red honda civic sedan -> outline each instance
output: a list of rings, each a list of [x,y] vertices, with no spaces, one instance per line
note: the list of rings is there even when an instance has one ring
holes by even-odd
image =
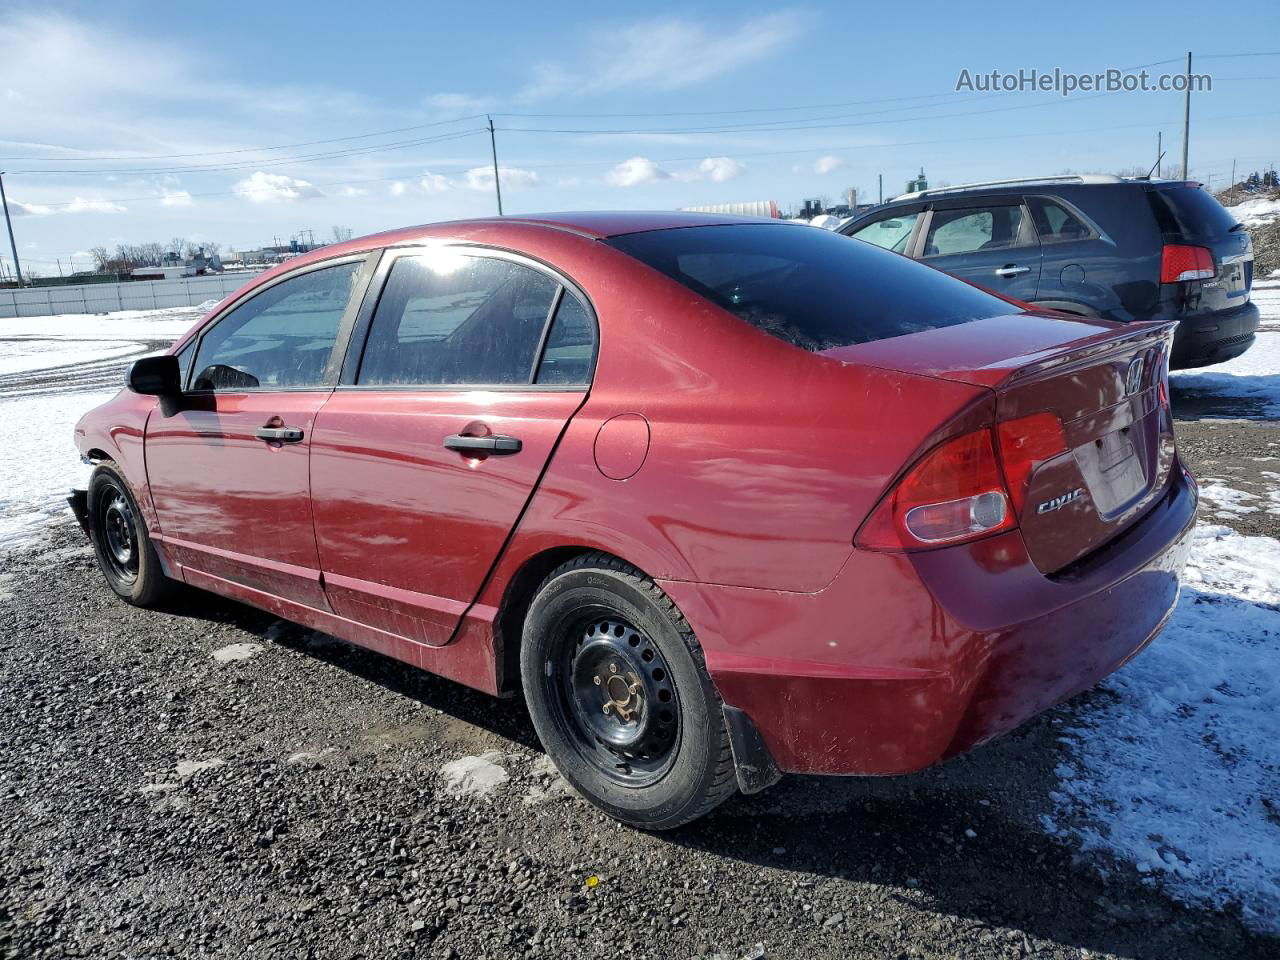
[[[736,790],[759,791],[785,772],[880,775],[915,771],[988,740],[1095,683],[1147,645],[1173,610],[1197,492],[1175,449],[1166,379],[1171,323],[1112,324],[1026,308],[894,254],[827,231],[774,222],[674,213],[587,213],[468,221],[405,229],[326,247],[255,277],[164,355],[135,362],[126,391],[86,415],[75,429],[80,453],[97,464],[88,489],[73,497],[110,587],[127,602],[151,606],[176,582],[213,591],[496,695],[523,694],[540,740],[569,783],[616,819],[648,828],[671,828],[706,813]]]

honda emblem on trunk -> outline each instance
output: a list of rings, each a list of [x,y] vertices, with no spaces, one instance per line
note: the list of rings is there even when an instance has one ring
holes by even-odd
[[[1132,359],[1128,366],[1125,377],[1125,396],[1131,396],[1138,392],[1141,386],[1144,363],[1143,356],[1137,356]]]

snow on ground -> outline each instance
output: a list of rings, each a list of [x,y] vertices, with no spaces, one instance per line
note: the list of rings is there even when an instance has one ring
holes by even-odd
[[[199,307],[124,312],[109,314],[0,319],[0,431],[7,454],[0,462],[0,549],[11,549],[30,540],[53,516],[67,516],[65,498],[70,487],[87,479],[87,468],[80,464],[72,439],[73,426],[83,413],[116,394],[125,362],[181,335],[202,315]]]
[[[1225,527],[1203,524],[1197,528],[1185,589],[1169,626],[1152,647],[1104,683],[1103,690],[1071,708],[1054,819],[1045,828],[1087,849],[1110,852],[1189,902],[1237,906],[1257,929],[1280,931],[1280,619],[1280,543],[1268,538],[1245,537]],[[68,375],[83,360],[121,359],[182,334],[201,313],[196,308],[0,321],[0,430],[10,455],[0,461],[0,541],[7,548],[32,537],[55,515],[66,516],[63,498],[80,471],[70,432],[80,414],[114,394],[99,380]],[[1268,398],[1280,416],[1280,331],[1262,333],[1252,351],[1222,367],[1174,375],[1180,387]],[[1272,490],[1267,500],[1206,477],[1203,517],[1215,520],[1279,506]],[[463,758],[442,771],[452,790],[482,793],[499,788],[507,774],[493,756]],[[1280,326],[1280,282],[1255,286],[1267,323]],[[70,366],[43,375],[56,363]]]
[[[1236,221],[1249,227],[1262,225],[1280,217],[1280,198],[1254,198],[1226,208]]]
[[[1217,907],[1236,906],[1249,926],[1276,934],[1280,927],[1280,542],[1266,537],[1244,537],[1228,527],[1198,525],[1182,595],[1167,629],[1145,652],[1104,683],[1104,691],[1076,710],[1064,737],[1072,759],[1060,766],[1061,791],[1054,796],[1058,814],[1045,828],[1080,842],[1085,849],[1106,851],[1136,865],[1138,871],[1185,901]]]
[[[1268,417],[1280,417],[1280,281],[1259,281],[1254,284],[1251,298],[1261,311],[1263,325],[1253,345],[1243,355],[1224,363],[1192,370],[1174,371],[1171,375],[1172,384],[1182,390],[1213,393],[1228,396],[1263,400]]]

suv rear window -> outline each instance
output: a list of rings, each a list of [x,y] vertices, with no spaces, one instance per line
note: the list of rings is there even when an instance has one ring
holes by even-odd
[[[1168,238],[1209,240],[1220,239],[1237,226],[1236,221],[1212,195],[1201,189],[1193,187],[1175,187],[1149,190],[1147,194],[1160,231]]]
[[[610,237],[608,244],[654,268],[763,331],[796,346],[815,352],[909,334],[1018,311],[1013,305],[950,276],[874,246],[823,229],[784,224],[735,224],[661,230]]]

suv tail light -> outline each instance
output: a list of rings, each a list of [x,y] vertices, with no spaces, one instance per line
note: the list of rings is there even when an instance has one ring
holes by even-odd
[[[921,458],[884,497],[859,530],[854,542],[859,548],[916,550],[960,543],[1013,529],[1026,499],[1030,476],[1041,463],[1068,451],[1062,424],[1055,414],[1044,412],[1009,421],[945,441]]]
[[[856,537],[857,546],[872,549],[920,549],[957,543],[1013,528],[1015,521],[994,449],[991,429],[986,428],[951,439],[934,448],[909,470],[869,516]]]
[[[1212,252],[1208,248],[1188,245],[1168,244],[1163,246],[1161,269],[1161,283],[1173,283],[1194,280],[1210,279],[1217,275]]]

